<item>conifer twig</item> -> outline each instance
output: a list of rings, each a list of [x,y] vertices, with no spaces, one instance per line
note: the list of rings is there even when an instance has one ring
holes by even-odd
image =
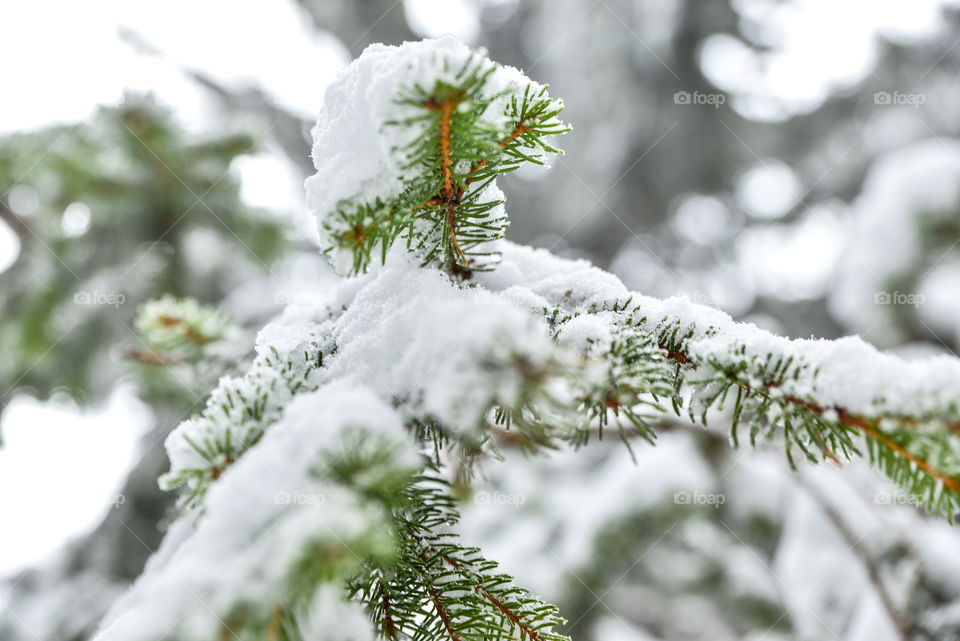
[[[884,584],[877,564],[861,542],[862,537],[857,536],[849,527],[840,513],[827,499],[814,484],[808,481],[802,473],[795,475],[798,483],[818,506],[823,514],[831,523],[864,569],[871,584],[881,604],[902,641],[911,641],[911,627],[907,619],[903,616],[895,605],[892,597]]]
[[[378,587],[381,604],[383,608],[384,616],[383,626],[388,638],[392,640],[397,638],[397,628],[392,616],[390,601],[386,593],[382,579]]]
[[[879,420],[865,417],[849,411],[841,407],[826,408],[816,403],[791,395],[783,395],[779,400],[811,412],[823,418],[829,410],[837,414],[836,422],[848,428],[856,430],[887,447],[903,459],[913,464],[938,481],[947,489],[956,493],[960,492],[960,478],[948,476],[940,472],[927,460],[909,451],[891,438],[879,432]],[[689,356],[676,348],[667,350],[666,357],[678,363],[689,365],[693,363]],[[837,464],[841,463],[838,457],[821,441],[825,454]],[[734,384],[749,393],[758,393],[756,390],[731,378]],[[764,383],[765,387],[775,387],[776,383]]]
[[[500,148],[504,149],[529,129],[524,125],[527,119],[523,117],[515,126],[512,131],[508,136],[498,143]],[[487,159],[482,159],[471,167],[465,180],[468,185],[470,183],[473,174],[487,166],[488,162]]]
[[[279,603],[275,603],[271,611],[271,615],[267,630],[267,641],[278,641],[281,629],[281,618],[283,614],[282,606]]]
[[[441,601],[434,585],[430,584],[427,589],[433,601],[434,606],[442,622],[444,627],[452,641],[462,641],[453,626],[450,616],[445,607]]]

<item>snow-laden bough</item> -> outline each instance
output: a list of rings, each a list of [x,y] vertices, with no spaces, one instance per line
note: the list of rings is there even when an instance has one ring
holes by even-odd
[[[101,641],[232,638],[303,639],[412,638],[559,641],[562,621],[556,609],[520,588],[455,535],[456,500],[478,459],[497,453],[503,441],[534,452],[566,441],[581,446],[606,429],[628,442],[656,439],[658,421],[669,415],[728,420],[731,441],[779,441],[789,459],[842,461],[864,454],[908,492],[922,495],[930,508],[952,516],[960,505],[960,360],[945,357],[906,363],[857,340],[786,340],[681,297],[662,301],[629,291],[613,276],[588,264],[504,241],[506,214],[497,176],[557,152],[546,140],[568,128],[557,118],[562,105],[521,73],[447,38],[366,50],[329,88],[314,134],[315,175],[306,182],[310,205],[318,220],[321,245],[345,278],[319,302],[291,305],[257,337],[257,357],[245,376],[223,379],[200,414],[182,423],[166,440],[172,468],[161,480],[167,488],[184,486],[183,512],[140,580],[109,614],[97,638]]]

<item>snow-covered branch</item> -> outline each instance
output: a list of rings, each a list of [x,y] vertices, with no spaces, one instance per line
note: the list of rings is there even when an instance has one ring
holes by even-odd
[[[374,632],[394,638],[559,641],[557,610],[522,591],[452,532],[457,519],[455,493],[442,481],[486,454],[496,454],[495,435],[508,429],[527,450],[536,451],[564,441],[584,446],[596,432],[615,427],[626,442],[633,431],[654,442],[654,421],[672,412],[702,424],[719,417],[729,421],[734,446],[745,429],[752,444],[760,438],[780,443],[792,465],[797,452],[811,462],[867,456],[891,479],[950,517],[960,508],[960,360],[945,358],[905,363],[854,338],[833,341],[784,339],[682,298],[658,300],[628,291],[615,277],[587,264],[502,241],[506,220],[496,176],[555,151],[543,137],[566,130],[544,88],[449,39],[370,49],[330,88],[314,136],[317,174],[308,181],[311,204],[320,221],[322,243],[342,273],[357,273],[313,303],[292,305],[258,336],[257,358],[246,376],[223,379],[200,415],[181,424],[166,441],[172,465],[165,486],[187,485],[187,509],[142,580],[116,608],[100,638],[104,641],[158,638],[172,624],[183,638],[210,638],[218,630],[301,638],[320,612],[354,623],[361,603],[372,622],[368,629],[324,630],[326,638],[365,638]]]

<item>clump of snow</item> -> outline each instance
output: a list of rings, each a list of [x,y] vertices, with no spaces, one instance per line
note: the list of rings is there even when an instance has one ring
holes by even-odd
[[[683,295],[663,300],[629,292],[616,277],[581,260],[562,259],[542,250],[507,243],[504,247],[504,262],[495,272],[478,274],[477,281],[511,299],[530,303],[533,311],[543,311],[542,305],[581,312],[613,300],[629,301],[633,318],[650,332],[670,322],[684,330],[693,327],[693,335],[685,344],[686,354],[699,360],[719,359],[721,363],[752,356],[764,361],[769,353],[774,357],[793,358],[793,365],[802,370],[798,378],[785,381],[782,392],[871,417],[887,412],[905,415],[942,414],[960,398],[960,360],[944,355],[907,361],[879,350],[855,336],[836,340],[812,339],[791,339],[773,334],[748,323],[737,322],[721,310],[695,303]],[[571,335],[583,333],[574,324]],[[576,340],[582,344],[586,336],[578,336]]]
[[[357,383],[340,382],[299,396],[291,402],[283,417],[249,453],[228,469],[208,493],[204,517],[194,526],[192,516],[181,517],[137,584],[114,608],[105,621],[97,641],[144,641],[162,638],[175,624],[185,638],[215,638],[229,612],[242,603],[271,604],[282,591],[292,565],[310,542],[321,541],[348,546],[356,539],[379,533],[383,550],[392,548],[391,533],[383,527],[387,515],[381,509],[315,471],[319,454],[335,446],[349,449],[365,433],[386,441],[390,459],[384,465],[412,474],[422,467],[422,460],[405,431],[400,416],[372,392]]]
[[[307,200],[319,223],[321,248],[331,249],[331,260],[338,273],[350,273],[353,263],[353,251],[337,249],[339,243],[324,226],[339,208],[392,200],[402,193],[411,170],[405,148],[423,132],[415,126],[390,126],[386,124],[421,115],[421,109],[400,101],[403,91],[415,86],[430,90],[440,82],[457,87],[463,80],[456,75],[466,64],[479,62],[493,70],[485,79],[479,95],[491,100],[479,117],[505,138],[514,125],[508,119],[510,98],[522,95],[527,86],[536,91],[541,87],[515,68],[502,66],[480,57],[477,53],[453,37],[446,36],[393,46],[371,44],[359,58],[346,67],[327,89],[313,134],[312,158],[317,172],[306,180]],[[482,203],[503,198],[495,186]],[[466,110],[473,107],[463,102],[458,108]],[[503,217],[502,209],[491,217]]]
[[[586,351],[608,346],[613,339],[613,335],[618,323],[614,312],[600,312],[595,314],[586,314],[575,317],[561,326],[558,335],[559,340],[582,351]]]
[[[332,330],[339,349],[327,373],[331,380],[354,377],[365,381],[385,398],[403,400],[410,415],[434,417],[454,428],[471,429],[484,417],[487,408],[498,402],[511,407],[524,384],[524,368],[544,367],[556,350],[543,323],[523,309],[482,288],[461,288],[440,271],[420,269],[400,247],[393,248],[385,267],[359,292]]]
[[[631,296],[630,292],[617,277],[594,266],[585,259],[570,260],[556,256],[545,249],[528,247],[509,242],[503,244],[503,262],[493,271],[474,274],[476,281],[487,288],[496,291],[503,291],[505,296],[534,294],[546,301],[550,305],[561,305],[571,307],[581,304]]]
[[[249,372],[243,378],[223,377],[209,398],[202,413],[183,422],[167,436],[165,445],[171,464],[170,472],[161,478],[161,485],[170,488],[185,482],[193,490],[203,480],[217,475],[259,439],[267,428],[279,418],[296,392],[316,388],[317,369],[322,363],[323,354],[332,351],[332,344],[321,335],[323,324],[300,322],[295,328],[288,326],[286,334],[281,338],[276,331],[270,337],[275,339],[269,348],[264,348]]]

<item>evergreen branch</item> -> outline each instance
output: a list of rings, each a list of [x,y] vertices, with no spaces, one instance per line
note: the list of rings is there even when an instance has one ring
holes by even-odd
[[[803,409],[822,418],[829,413],[836,415],[835,423],[844,427],[857,430],[918,468],[941,483],[949,491],[960,494],[960,477],[951,477],[940,472],[928,461],[910,451],[890,437],[880,432],[880,420],[853,413],[839,406],[827,408],[814,402],[791,395],[784,395],[777,401]],[[827,446],[818,430],[811,430],[811,434],[815,437],[824,454],[836,463],[840,464],[839,458]],[[669,349],[667,356],[671,360],[693,366],[690,358],[675,349]],[[755,390],[748,385],[735,382],[739,389],[748,394],[758,394],[771,401],[769,394]],[[765,382],[763,386],[769,389],[778,387],[777,382]],[[917,425],[917,419],[911,419],[911,424]]]
[[[431,583],[426,586],[438,614],[443,624],[445,631],[452,641],[462,641],[455,630],[451,621],[451,617],[446,608],[441,601],[435,586]]]
[[[397,639],[398,631],[392,615],[390,602],[383,584],[382,579],[378,585],[380,604],[382,608],[383,628],[388,639],[393,640]]]
[[[452,171],[453,161],[451,155],[451,123],[453,112],[462,99],[458,92],[451,92],[449,96],[439,102],[432,98],[423,104],[426,109],[440,112],[438,141],[439,147],[442,182],[441,197],[447,202],[452,201],[454,194]]]
[[[444,466],[443,450],[453,449],[464,468],[483,454],[496,454],[494,438],[505,433],[533,453],[565,440],[579,447],[614,422],[624,443],[634,434],[653,442],[651,419],[673,411],[705,426],[711,411],[724,412],[732,398],[730,439],[736,446],[741,425],[749,431],[749,441],[781,439],[791,467],[797,450],[811,463],[859,456],[861,439],[871,462],[902,487],[926,496],[927,506],[953,515],[960,507],[960,425],[956,400],[940,396],[911,414],[909,402],[891,415],[882,401],[820,394],[821,361],[759,332],[752,334],[714,315],[640,297],[608,298],[596,291],[576,299],[544,256],[527,263],[551,277],[534,286],[522,278],[490,279],[501,292],[450,282],[451,274],[465,279],[497,262],[507,221],[495,179],[529,161],[540,165],[554,149],[544,139],[568,130],[557,118],[563,106],[533,82],[519,82],[483,56],[448,47],[435,49],[425,63],[414,56],[421,44],[401,48],[421,82],[386,81],[391,74],[371,74],[388,88],[389,107],[370,105],[367,131],[394,134],[392,144],[370,145],[378,167],[394,174],[344,180],[356,193],[326,197],[315,192],[324,250],[334,254],[340,273],[361,273],[401,241],[421,265],[446,271],[427,276],[399,260],[379,274],[347,283],[336,295],[346,315],[323,308],[297,317],[298,326],[281,325],[283,349],[258,346],[259,356],[245,377],[223,379],[200,415],[180,424],[167,441],[172,470],[161,481],[168,487],[187,484],[186,502],[195,507],[214,481],[224,490],[212,497],[206,545],[182,546],[170,563],[223,558],[212,535],[226,530],[225,518],[246,522],[236,496],[255,496],[263,509],[233,544],[255,539],[283,520],[271,544],[290,547],[272,585],[281,595],[248,613],[237,597],[238,623],[229,625],[274,641],[293,641],[297,611],[325,593],[319,587],[346,583],[380,633],[392,641],[517,641],[566,641],[557,609],[519,589],[475,548],[464,547],[451,530],[459,518],[453,493],[438,477]],[[213,339],[220,324],[214,313],[171,302],[184,315],[153,311],[150,329],[197,351]],[[327,490],[347,517],[338,521],[301,505],[288,509],[266,502],[261,472],[287,465],[296,462],[276,486]],[[319,176],[337,148],[319,133],[315,149]],[[333,91],[332,117],[353,105]],[[367,345],[404,346],[394,354],[371,353]],[[319,525],[344,528],[343,537],[315,532]],[[370,371],[390,381],[357,385]],[[424,451],[432,445],[433,466],[424,474]],[[328,174],[311,183],[337,190]],[[532,315],[517,300],[545,306]],[[166,597],[170,582],[159,581],[158,593]],[[319,451],[295,450],[309,442]],[[661,313],[643,315],[648,305]],[[207,571],[195,583],[210,582]]]
[[[408,507],[394,513],[394,528],[403,535],[398,560],[388,572],[375,567],[368,577],[353,583],[353,592],[364,601],[377,629],[389,631],[390,639],[403,635],[415,640],[446,638],[452,641],[513,641],[515,631],[533,641],[563,641],[567,639],[551,631],[563,624],[554,607],[540,602],[513,585],[509,577],[495,572],[496,564],[482,558],[476,549],[462,547],[455,536],[446,529],[458,519],[453,500],[445,490],[446,484],[433,476],[426,476],[408,489]],[[382,596],[388,592],[397,597],[388,607]]]
[[[169,490],[185,484],[189,490],[181,499],[181,506],[193,508],[198,506],[210,485],[219,479],[223,472],[260,439],[268,428],[280,418],[286,403],[296,394],[317,388],[316,376],[324,364],[324,359],[336,349],[329,336],[312,336],[288,353],[282,354],[274,349],[256,359],[249,372],[240,378],[223,378],[209,398],[201,414],[179,425],[167,438],[166,445],[171,455],[171,470],[160,479],[161,486]]]
[[[150,364],[163,364],[197,357],[207,345],[222,340],[237,330],[226,316],[217,309],[201,305],[191,298],[179,299],[167,295],[159,299],[150,301],[140,307],[136,321],[136,327],[148,347],[155,352],[157,358],[139,357],[141,353],[131,352],[131,358]]]
[[[509,135],[498,143],[500,148],[506,150],[508,146],[515,142],[519,136],[529,131],[525,124],[525,119],[517,122]],[[488,159],[484,158],[472,166],[465,180],[468,185],[472,179],[474,174],[486,167],[489,163]]]
[[[924,496],[927,508],[952,516],[960,510],[960,456],[952,440],[956,435],[952,409],[915,416],[887,413],[871,417],[834,403],[826,404],[817,400],[811,390],[802,394],[793,390],[815,388],[819,371],[804,359],[768,351],[756,353],[745,343],[733,342],[721,352],[711,348],[701,355],[689,347],[696,341],[710,341],[719,335],[714,327],[698,332],[692,324],[685,328],[678,318],[666,316],[654,324],[627,300],[611,300],[568,311],[561,306],[541,311],[562,346],[569,332],[578,335],[586,318],[597,317],[608,328],[594,339],[588,337],[584,354],[597,359],[597,345],[607,347],[600,360],[608,373],[599,385],[595,382],[583,387],[586,374],[570,371],[574,386],[586,390],[577,393],[585,423],[561,419],[574,427],[565,436],[576,446],[585,444],[594,425],[602,429],[611,416],[623,416],[650,442],[655,437],[648,420],[635,410],[645,407],[654,412],[662,411],[657,399],[668,397],[677,416],[685,407],[691,421],[707,425],[709,409],[723,410],[727,398],[733,398],[730,426],[730,443],[738,445],[738,427],[747,424],[752,446],[762,434],[770,440],[778,434],[783,440],[787,461],[795,467],[794,449],[812,463],[828,458],[837,464],[861,453],[855,438],[865,439],[867,457],[885,474],[913,495]],[[887,424],[899,425],[901,429],[891,430]],[[630,445],[619,425],[623,441]],[[603,332],[611,336],[600,340]]]
[[[543,164],[543,155],[560,151],[545,142],[543,138],[569,131],[557,118],[563,104],[550,98],[544,86],[492,80],[502,69],[483,56],[472,52],[459,63],[450,58],[440,60],[435,81],[401,86],[395,101],[405,116],[376,123],[377,128],[402,130],[403,143],[391,149],[403,170],[401,192],[372,199],[346,199],[321,220],[324,251],[337,257],[338,270],[354,273],[364,272],[378,255],[382,262],[389,247],[399,239],[405,239],[408,250],[419,254],[422,265],[433,265],[466,279],[472,272],[488,270],[500,258],[496,245],[504,236],[507,218],[495,208],[502,203],[494,179],[526,162]]]
[[[960,506],[960,476],[952,476],[937,469],[932,462],[910,451],[901,443],[880,431],[881,419],[859,415],[839,406],[825,407],[815,402],[789,394],[772,396],[771,392],[779,388],[778,381],[763,381],[764,392],[727,375],[744,395],[762,397],[761,408],[757,416],[768,414],[770,405],[791,406],[801,411],[797,414],[808,433],[816,442],[822,454],[835,462],[840,463],[839,458],[825,441],[840,442],[849,459],[849,450],[855,451],[851,443],[837,432],[837,428],[855,430],[874,442],[880,449],[871,449],[873,461],[879,463],[886,474],[910,491],[920,490],[927,487],[923,480],[924,474],[941,484],[945,491],[935,498],[932,487],[928,492],[928,506],[947,510],[950,517]],[[690,356],[673,348],[668,351],[668,358],[689,367],[695,366]],[[794,438],[788,418],[784,423],[788,446],[791,442],[799,445],[812,463],[816,460],[799,440]],[[891,453],[907,464],[905,468],[889,458],[882,457],[881,451]],[[742,399],[737,412],[738,418],[742,411]],[[731,428],[734,432],[737,426],[735,421]],[[706,423],[705,413],[700,422]]]

